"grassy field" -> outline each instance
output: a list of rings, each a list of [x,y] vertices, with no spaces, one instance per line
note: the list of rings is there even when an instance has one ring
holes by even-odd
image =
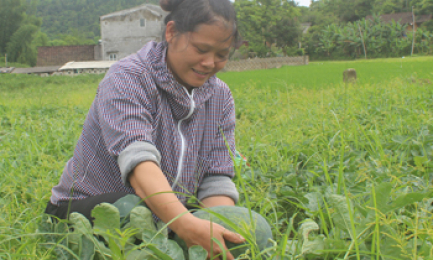
[[[433,259],[433,208],[432,204],[433,156],[433,84],[433,57],[312,63],[307,66],[291,67],[257,71],[220,73],[219,77],[228,83],[235,97],[237,122],[236,137],[237,147],[248,159],[250,167],[237,167],[236,181],[242,197],[240,205],[253,209],[266,217],[273,227],[275,244],[267,253],[252,252],[252,259]],[[56,259],[51,246],[44,246],[47,237],[38,233],[43,211],[50,196],[50,188],[58,182],[65,163],[71,156],[87,112],[102,76],[90,75],[41,78],[27,75],[0,75],[0,259]],[[356,68],[359,79],[358,84],[342,84],[342,71],[348,68]]]

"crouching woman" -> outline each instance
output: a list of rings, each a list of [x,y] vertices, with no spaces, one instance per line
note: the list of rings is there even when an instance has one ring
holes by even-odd
[[[224,246],[224,240],[236,243],[244,242],[243,238],[217,224],[197,218],[187,210],[186,205],[189,196],[196,196],[204,207],[223,205],[235,205],[239,196],[233,181],[233,162],[231,156],[235,151],[234,131],[235,127],[234,101],[227,85],[215,76],[225,65],[238,36],[235,11],[229,0],[161,0],[161,7],[169,13],[165,20],[166,27],[163,42],[149,42],[138,52],[115,63],[100,83],[96,96],[85,120],[82,132],[74,151],[74,155],[67,163],[58,185],[54,187],[46,212],[66,220],[70,212],[79,212],[91,219],[90,212],[98,204],[103,202],[112,203],[127,194],[135,194],[142,198],[154,214],[166,223],[173,222],[168,226],[189,245],[202,245],[212,256],[223,252],[211,238],[219,240]],[[228,252],[226,256],[229,260],[234,257]]]

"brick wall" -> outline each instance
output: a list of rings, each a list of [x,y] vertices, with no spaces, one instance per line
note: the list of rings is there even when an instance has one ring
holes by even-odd
[[[95,54],[95,51],[99,50],[96,45],[83,45],[81,46],[52,46],[38,47],[37,66],[49,66],[62,65],[68,62],[73,61],[93,61],[101,55]]]

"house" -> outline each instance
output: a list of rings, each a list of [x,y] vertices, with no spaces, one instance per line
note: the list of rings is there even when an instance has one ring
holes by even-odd
[[[93,45],[67,46],[48,46],[38,47],[37,66],[51,66],[62,65],[71,61],[98,61],[102,60],[109,61],[116,61],[138,51],[149,41],[161,41],[163,32],[165,28],[164,19],[168,13],[162,10],[160,6],[148,4],[144,4],[136,7],[108,14],[100,17],[101,37],[99,44]]]
[[[138,51],[141,48],[149,41],[161,41],[164,28],[164,19],[168,12],[163,11],[160,6],[148,4],[144,4],[133,8],[108,14],[100,17],[101,38],[102,54],[102,60],[107,60],[111,61],[118,60]]]
[[[380,17],[381,21],[385,22],[386,23],[390,23],[393,21],[398,22],[401,24],[408,24],[408,29],[412,30],[413,23],[413,19],[412,12],[403,12],[401,13],[397,13],[381,15]],[[415,15],[415,29],[421,25],[423,23],[428,21],[432,19],[432,14],[428,14],[424,15]],[[373,16],[370,15],[366,17],[366,20],[373,20]]]

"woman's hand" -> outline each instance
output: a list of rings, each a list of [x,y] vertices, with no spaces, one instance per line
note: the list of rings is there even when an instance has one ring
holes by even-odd
[[[217,239],[226,249],[224,239],[234,243],[241,243],[245,241],[241,236],[228,230],[217,224],[204,220],[198,218],[191,214],[178,199],[171,189],[166,178],[158,166],[154,162],[147,161],[141,163],[135,167],[133,173],[129,175],[129,180],[137,195],[143,198],[148,207],[166,224],[174,220],[169,226],[177,235],[185,241],[188,247],[195,245],[200,245],[209,252],[208,259],[223,259],[223,256],[215,257],[224,251],[211,238]],[[216,199],[218,200],[210,199],[204,202],[209,206],[221,205],[221,202],[226,200]],[[227,251],[226,259],[232,260],[235,258]],[[232,200],[229,205],[234,204]]]
[[[223,245],[226,252],[226,260],[234,260],[233,255],[228,250],[225,244],[225,240],[238,244],[246,241],[241,235],[230,231],[218,224],[206,220],[200,219],[192,215],[186,215],[175,221],[176,223],[177,230],[174,230],[178,236],[184,240],[188,248],[194,245],[201,245],[208,253],[208,259],[223,259],[222,253],[224,252],[217,243],[212,240],[213,237],[218,240]]]

